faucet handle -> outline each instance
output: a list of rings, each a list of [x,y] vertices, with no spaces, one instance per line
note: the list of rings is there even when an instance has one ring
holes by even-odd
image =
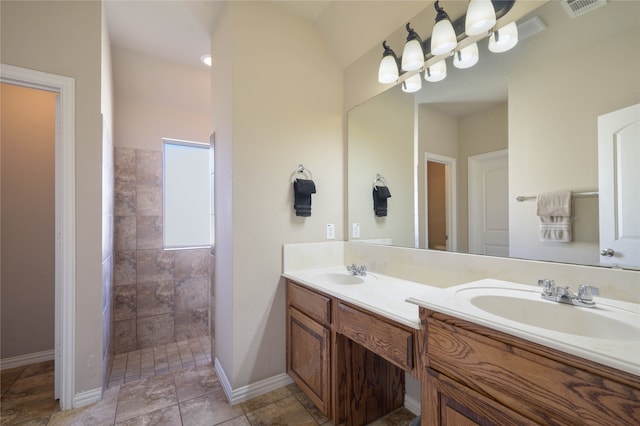
[[[537,283],[539,287],[543,287],[543,293],[549,295],[553,293],[555,287],[555,281],[551,279],[539,279]]]
[[[595,295],[599,295],[599,288],[588,285],[583,284],[579,286],[578,297],[581,301],[591,301],[593,300],[592,296]]]

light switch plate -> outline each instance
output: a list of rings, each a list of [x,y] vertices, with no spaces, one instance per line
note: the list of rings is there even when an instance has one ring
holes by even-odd
[[[327,224],[326,227],[326,238],[327,240],[331,240],[335,239],[335,225],[333,224]]]
[[[360,224],[358,223],[353,223],[352,226],[352,238],[360,238]]]

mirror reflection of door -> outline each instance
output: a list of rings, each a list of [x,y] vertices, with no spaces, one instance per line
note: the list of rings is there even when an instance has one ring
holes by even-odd
[[[447,250],[447,221],[446,217],[447,213],[446,204],[446,165],[432,161],[427,161],[427,184],[428,206],[428,248],[435,250]]]
[[[640,202],[640,131],[640,103],[598,117],[598,141],[600,244],[601,254],[600,259],[602,264],[640,268]]]
[[[508,150],[501,150],[469,157],[468,166],[469,196],[469,253],[502,256],[509,256],[508,168]]]
[[[455,202],[456,198],[455,189],[456,159],[435,154],[425,153],[426,203],[426,247],[433,250],[450,251],[456,251],[456,209]]]

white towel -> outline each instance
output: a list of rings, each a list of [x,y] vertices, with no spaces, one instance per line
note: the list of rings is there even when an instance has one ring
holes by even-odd
[[[560,191],[540,194],[537,197],[537,214],[540,218],[540,241],[570,242],[572,240],[571,211],[571,203],[572,195],[571,191]]]

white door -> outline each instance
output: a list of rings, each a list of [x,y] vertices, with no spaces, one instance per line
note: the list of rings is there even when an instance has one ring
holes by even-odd
[[[509,256],[509,229],[508,206],[508,150],[501,150],[484,154],[469,157],[468,166],[469,194],[469,253],[502,256]]]
[[[600,246],[601,253],[600,260],[602,264],[629,267],[640,267],[640,103],[598,117],[599,212]]]

